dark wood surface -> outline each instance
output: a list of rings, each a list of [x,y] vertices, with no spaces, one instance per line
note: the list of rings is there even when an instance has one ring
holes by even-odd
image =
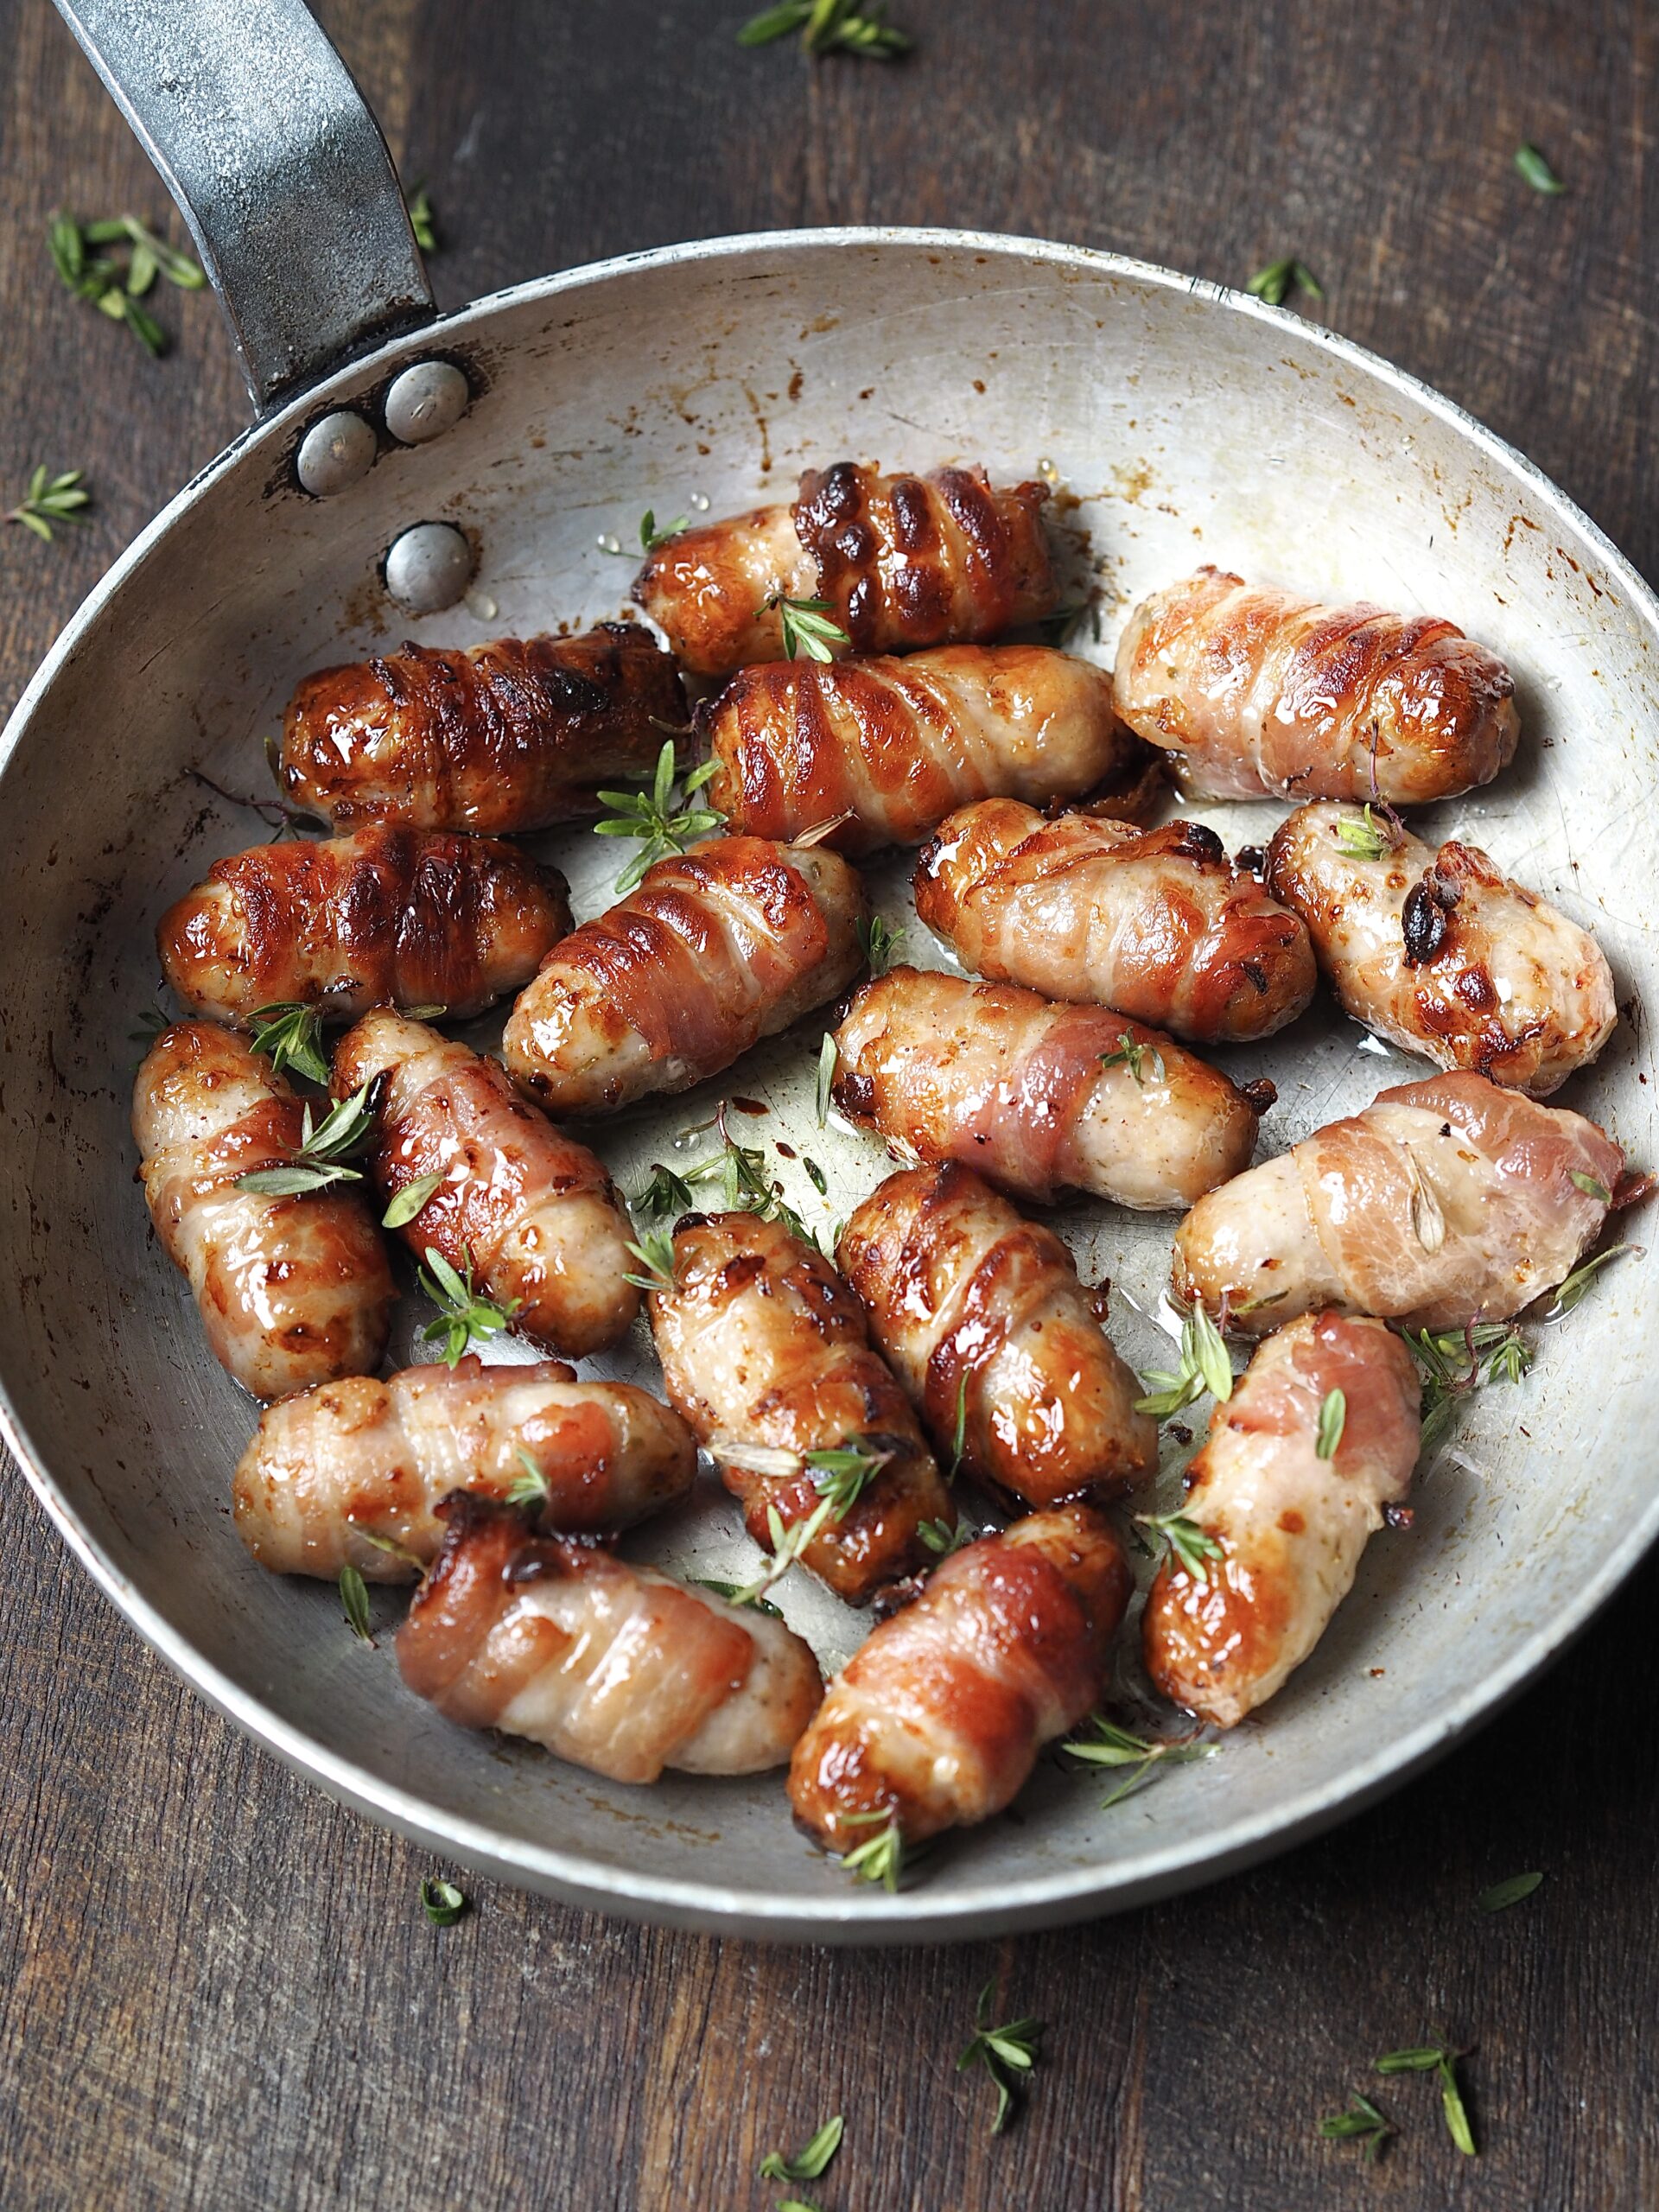
[[[788,2193],[754,2181],[760,2153],[843,2111],[847,2147],[810,2196],[831,2212],[1072,2208],[1645,2207],[1659,2202],[1658,1693],[1651,1656],[1659,1569],[1651,1560],[1554,1674],[1437,1771],[1314,1846],[1182,1901],[1044,1938],[906,1955],[781,1951],[624,1927],[469,1881],[475,1910],[453,1930],[429,1928],[416,1894],[427,1858],[333,1807],[215,1719],[135,1639],[72,1561],[10,1467],[0,1639],[0,2205],[70,2208],[748,2208]],[[972,225],[1108,245],[1220,279],[1299,253],[1324,280],[1327,320],[1442,387],[1537,459],[1652,575],[1659,548],[1649,424],[1659,308],[1643,248],[1659,183],[1652,148],[1659,15],[1622,4],[1367,5],[896,0],[921,49],[900,68],[734,48],[741,9],[671,0],[330,0],[324,16],[383,120],[407,180],[429,181],[443,234],[433,275],[444,304],[554,267],[680,238],[779,225],[880,220]],[[0,232],[6,360],[0,383],[0,486],[10,505],[34,463],[86,467],[98,499],[91,526],[51,547],[0,531],[0,684],[9,702],[102,567],[244,419],[238,383],[211,300],[166,298],[178,348],[161,363],[56,287],[42,244],[49,209],[164,211],[165,196],[45,0],[3,0]],[[1461,2041],[1482,2157],[1459,2159],[1421,2080],[1378,2092],[1403,2136],[1376,2170],[1313,2133],[1379,2053],[1435,2027]],[[1004,2007],[1047,2022],[1046,2054],[1026,2117],[993,2141],[988,2090],[953,2070],[977,1989],[994,1973]],[[1483,1885],[1529,1866],[1548,1877],[1530,1902],[1494,1918],[1474,1908]],[[1510,168],[1522,138],[1544,146],[1569,191],[1535,197]],[[119,742],[119,699],[86,749]]]

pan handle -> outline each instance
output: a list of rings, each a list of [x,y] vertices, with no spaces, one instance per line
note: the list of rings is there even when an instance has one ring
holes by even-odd
[[[432,319],[435,311],[387,145],[353,79],[302,0],[57,0],[56,3],[180,206],[219,299],[256,410],[262,413],[372,342]]]

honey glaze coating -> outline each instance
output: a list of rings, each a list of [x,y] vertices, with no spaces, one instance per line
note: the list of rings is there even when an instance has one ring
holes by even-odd
[[[874,1340],[924,1417],[937,1447],[954,1455],[960,1423],[962,1471],[1037,1509],[1138,1483],[1157,1470],[1156,1422],[1135,1408],[1142,1386],[1109,1340],[1065,1247],[1051,1230],[1027,1221],[969,1170],[953,1163],[893,1174],[851,1215],[836,1255],[849,1281],[869,1312]]]
[[[298,839],[251,849],[215,862],[207,880],[170,907],[157,927],[158,950],[168,982],[192,1010],[242,1027],[260,1009],[275,1002],[315,1004],[327,1020],[351,1020],[377,1004],[439,1007],[454,1019],[472,1016],[528,981],[547,951],[572,925],[565,879],[508,844],[494,840],[370,823],[349,836],[315,842]]]
[[[588,1116],[610,1111],[654,1093],[677,1092],[726,1069],[760,1039],[776,1033],[845,988],[863,961],[857,927],[867,912],[858,875],[836,853],[744,836],[715,838],[653,865],[634,893],[555,945],[516,1004],[502,1037],[506,1064],[523,1087],[557,1115]]]
[[[916,1599],[875,1630],[831,1683],[822,1705],[795,1748],[788,1784],[796,1819],[827,1850],[842,1854],[870,1840],[879,1821],[893,1821],[907,1847],[951,1827],[982,1821],[1008,1805],[1031,1774],[1039,1746],[1075,1726],[1100,1703],[1109,1675],[1110,1646],[1134,1586],[1121,1546],[1107,1523],[1084,1505],[1026,1517],[944,1559]]]
[[[1446,620],[1399,615],[1370,603],[1329,607],[1283,590],[1249,588],[1239,576],[1209,566],[1143,601],[1133,612],[1120,642],[1116,670],[1119,712],[1140,735],[1173,753],[1174,771],[1186,790],[1218,798],[1279,797],[1424,804],[1490,782],[1514,757],[1519,729],[1510,674],[1502,661]]]
[[[1506,877],[1482,850],[1452,840],[1434,850],[1401,828],[1329,804],[1300,808],[1278,829],[1268,852],[1268,881],[1307,923],[1322,969],[1346,1013],[1408,1051],[1421,1052],[1444,1068],[1470,1068],[1537,1098],[1550,1095],[1573,1071],[1595,1059],[1618,1022],[1617,996],[1607,962],[1592,938],[1545,900]],[[1385,848],[1373,855],[1351,849],[1356,842]]]
[[[1011,1194],[1046,1204],[1072,1186],[1142,1211],[1182,1206],[1240,1172],[1249,1160],[1271,1084],[1243,1090],[1165,1035],[1100,1007],[1053,1004],[1033,991],[897,966],[856,993],[837,1033],[834,1102],[850,1118],[874,1128],[899,1153],[928,1163],[956,1159]]]
[[[1465,1071],[1386,1090],[1363,1112],[1338,1121],[1199,1201],[1177,1230],[1172,1282],[1178,1303],[1201,1304],[1238,1332],[1255,1335],[1327,1306],[1439,1330],[1508,1318],[1561,1281],[1601,1232],[1624,1169],[1621,1147],[1592,1122],[1565,1109],[1546,1107]]]
[[[143,1158],[141,1179],[158,1239],[191,1284],[212,1351],[234,1378],[257,1397],[267,1400],[375,1368],[385,1347],[395,1290],[382,1239],[358,1190],[346,1185],[289,1196],[262,1195],[237,1187],[245,1175],[290,1165],[302,1141],[303,1107],[288,1083],[241,1039],[213,1023],[192,1021],[174,1024],[157,1038],[137,1071],[131,1126]]]
[[[663,745],[663,724],[679,728],[688,718],[683,688],[673,661],[638,624],[605,624],[579,636],[505,639],[469,649],[429,649],[409,641],[399,653],[318,671],[302,681],[288,707],[282,739],[280,784],[290,802],[343,828],[376,818],[413,828],[511,835],[595,814],[598,788],[650,774]]]
[[[918,860],[913,880],[918,917],[948,943],[966,966],[990,980],[1020,983],[1058,999],[1105,1004],[1188,1042],[1242,1042],[1273,1033],[1306,1007],[1317,982],[1313,950],[1302,919],[1228,860],[1217,834],[1199,823],[1175,822],[1151,830],[1078,812],[1046,818],[1033,808],[1009,799],[989,799],[950,816]]]
[[[625,1280],[634,1264],[627,1249],[632,1235],[606,1169],[594,1154],[558,1130],[518,1096],[500,1065],[389,1008],[365,1015],[336,1046],[332,1075],[335,1096],[347,1096],[374,1075],[385,1076],[377,1108],[368,1169],[385,1201],[430,1175],[442,1179],[399,1233],[416,1256],[433,1247],[459,1272],[472,1268],[477,1286],[497,1303],[518,1300],[512,1326],[542,1347],[575,1359],[607,1348],[623,1337],[639,1311],[639,1292]]]
[[[634,582],[633,598],[664,632],[683,665],[701,676],[724,677],[749,663],[785,658],[779,599],[824,601],[857,654],[872,654],[983,639],[1053,612],[1058,594],[1040,514],[1048,490],[1036,482],[996,490],[981,468],[944,467],[927,475],[884,475],[875,465],[847,461],[803,474],[793,505],[772,505],[682,531],[652,551]]]
[[[544,1487],[534,1519],[542,1530],[574,1535],[622,1529],[687,1494],[696,1476],[696,1440],[680,1418],[643,1390],[615,1382],[579,1382],[571,1368],[557,1362],[488,1366],[469,1353],[452,1370],[439,1362],[404,1370],[384,1381],[357,1376],[292,1396],[268,1409],[238,1465],[232,1490],[237,1529],[253,1557],[270,1571],[334,1578],[349,1563],[371,1581],[410,1581],[435,1554],[443,1534],[436,1507],[458,1488],[503,1500],[533,1471]]]
[[[574,1540],[535,1535],[514,1510],[459,1492],[437,1509],[448,1525],[442,1544],[396,1640],[404,1683],[459,1725],[526,1738],[569,1761],[622,1783],[652,1783],[667,1768],[694,1773],[742,1776],[782,1764],[808,1721],[822,1690],[811,1649],[781,1621]]]
[[[999,792],[1039,802],[1077,797],[1108,783],[1135,804],[1147,761],[1158,759],[1116,716],[1109,672],[1046,646],[951,646],[899,658],[772,661],[747,667],[696,714],[716,767],[707,794],[734,830],[773,837],[798,836],[830,821],[837,823],[825,841],[849,855],[920,842],[957,806]]]
[[[1272,1696],[1313,1649],[1351,1586],[1367,1539],[1408,1490],[1420,1443],[1420,1382],[1410,1353],[1381,1321],[1326,1312],[1295,1320],[1262,1344],[1229,1402],[1216,1406],[1206,1441],[1189,1467],[1183,1514],[1217,1547],[1196,1573],[1171,1551],[1160,1565],[1142,1619],[1143,1651],[1150,1678],[1166,1696],[1216,1726],[1230,1727]],[[1340,1433],[1329,1457],[1319,1456],[1320,1421],[1334,1391],[1344,1398]]]
[[[855,1448],[884,1457],[866,1485],[801,1551],[801,1561],[848,1603],[865,1604],[878,1588],[925,1563],[929,1555],[918,1533],[923,1522],[954,1520],[950,1499],[906,1398],[870,1341],[864,1312],[827,1259],[777,1222],[738,1211],[685,1218],[675,1236],[672,1284],[651,1293],[652,1325],[671,1401],[715,1459],[724,1482],[742,1503],[753,1541],[770,1549],[769,1513],[775,1510],[786,1531],[813,1516],[824,1501],[803,1459],[807,1452]],[[729,1456],[727,1446],[755,1446],[793,1455],[803,1463],[784,1471],[765,1472]]]

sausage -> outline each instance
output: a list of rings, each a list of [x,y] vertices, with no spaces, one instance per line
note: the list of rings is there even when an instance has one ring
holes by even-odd
[[[836,1254],[846,1279],[870,1313],[874,1340],[923,1414],[936,1446],[954,1454],[960,1426],[960,1470],[1039,1510],[1091,1492],[1109,1493],[1155,1473],[1159,1450],[1155,1421],[1134,1408],[1142,1388],[1107,1338],[1066,1248],[1050,1230],[1028,1222],[969,1170],[956,1163],[893,1174],[851,1215]]]
[[[990,799],[950,816],[919,857],[913,879],[918,918],[947,942],[964,964],[989,979],[1023,984],[1059,999],[1103,1004],[1193,1043],[1239,1042],[1267,1036],[1294,1019],[1309,1003],[1318,979],[1306,927],[1246,873],[1232,867],[1215,831],[1198,823],[1175,822],[1153,830],[1073,812],[1051,820],[1013,799]]]
[[[277,1001],[317,1006],[327,1018],[350,1020],[378,1003],[436,1007],[454,1018],[471,1016],[527,982],[547,950],[573,925],[564,878],[503,842],[369,823],[346,837],[262,845],[215,862],[206,881],[171,906],[158,925],[157,945],[166,980],[191,1010],[235,1026],[248,1026],[254,1013]]]
[[[877,1587],[926,1563],[929,1554],[918,1533],[922,1522],[955,1520],[950,1500],[907,1400],[870,1342],[865,1313],[828,1260],[778,1222],[737,1211],[683,1219],[675,1236],[672,1283],[650,1294],[652,1327],[671,1402],[714,1456],[728,1486],[744,1505],[749,1534],[770,1549],[769,1510],[775,1510],[786,1531],[811,1516],[824,1502],[804,1454],[864,1447],[888,1455],[851,1503],[830,1517],[800,1554],[803,1562],[849,1604],[866,1604]],[[727,1453],[726,1446],[782,1455],[786,1464],[778,1471],[760,1471]]]
[[[795,1750],[787,1787],[796,1818],[826,1849],[842,1853],[872,1839],[873,1822],[885,1815],[911,1847],[949,1827],[980,1822],[1008,1805],[1031,1773],[1040,1745],[1073,1726],[1099,1704],[1107,1680],[1110,1645],[1133,1588],[1122,1548],[1106,1523],[1087,1507],[1076,1505],[1025,1518],[944,1560],[917,1599],[877,1629],[838,1675]]]
[[[1208,567],[1146,600],[1133,612],[1120,643],[1116,671],[1119,711],[1138,734],[1173,754],[1174,772],[1186,790],[1220,798],[1281,797],[1424,804],[1490,782],[1514,757],[1519,727],[1510,674],[1501,660],[1445,620],[1398,615],[1368,603],[1331,607],[1282,590],[1248,588],[1239,576]]]
[[[512,1326],[542,1347],[575,1359],[618,1343],[639,1312],[639,1291],[627,1282],[630,1230],[605,1167],[592,1153],[562,1133],[517,1096],[500,1065],[395,1011],[382,1008],[365,1016],[339,1042],[332,1065],[335,1096],[348,1095],[372,1076],[385,1074],[367,1166],[387,1200],[432,1173],[444,1178],[399,1232],[416,1255],[433,1247],[459,1272],[472,1268],[479,1287],[495,1302],[521,1301]]]
[[[534,1470],[546,1486],[539,1524],[569,1535],[624,1529],[687,1494],[696,1476],[696,1442],[683,1421],[645,1391],[620,1382],[580,1381],[561,1363],[487,1366],[469,1354],[452,1370],[438,1363],[406,1369],[384,1382],[360,1376],[306,1391],[268,1409],[238,1466],[232,1486],[236,1527],[254,1559],[273,1572],[334,1578],[349,1563],[372,1581],[411,1581],[436,1553],[443,1533],[436,1507],[458,1488],[503,1499]]]
[[[652,772],[665,733],[687,722],[684,691],[673,661],[639,625],[607,623],[577,637],[504,639],[466,650],[426,648],[409,641],[399,654],[319,671],[300,683],[284,716],[279,781],[290,802],[343,828],[376,818],[416,829],[502,834],[531,830],[598,812],[597,788]]]
[[[831,1094],[842,1113],[884,1135],[892,1148],[927,1163],[959,1160],[1009,1193],[1046,1204],[1074,1185],[1141,1211],[1185,1205],[1245,1166],[1254,1147],[1262,1091],[1246,1092],[1167,1038],[1119,1014],[1093,1007],[1054,1004],[1029,990],[898,966],[859,990],[836,1033],[837,1058]]]
[[[789,838],[844,816],[825,841],[848,855],[921,842],[957,805],[995,793],[1039,801],[1081,796],[1109,779],[1128,785],[1154,756],[1116,717],[1109,673],[1087,662],[1039,645],[962,646],[921,652],[903,659],[772,661],[746,668],[696,714],[716,766],[707,795],[735,830]]]
[[[596,1115],[657,1092],[677,1092],[728,1067],[760,1039],[777,1033],[846,987],[862,963],[858,928],[866,911],[858,876],[835,853],[744,836],[714,839],[654,864],[633,893],[556,944],[518,1001],[503,1034],[504,1058],[519,1083],[558,1115]]]
[[[374,1369],[385,1351],[395,1290],[383,1242],[360,1195],[349,1185],[281,1198],[238,1190],[241,1177],[289,1164],[302,1144],[303,1108],[289,1084],[241,1039],[210,1022],[174,1024],[156,1039],[137,1071],[131,1124],[143,1160],[141,1177],[152,1220],[164,1249],[188,1277],[213,1354],[244,1389],[265,1400]]]
[[[1367,1539],[1408,1490],[1420,1446],[1420,1382],[1410,1354],[1382,1321],[1327,1312],[1297,1319],[1263,1342],[1228,1402],[1216,1406],[1205,1446],[1189,1465],[1183,1513],[1217,1549],[1201,1554],[1197,1574],[1172,1550],[1161,1561],[1141,1622],[1144,1657],[1152,1681],[1170,1699],[1218,1727],[1231,1727],[1273,1695],[1313,1649],[1353,1580]],[[1344,1396],[1342,1427],[1332,1456],[1318,1456],[1321,1414],[1333,1390]]]
[[[1617,1003],[1609,964],[1592,937],[1535,894],[1506,878],[1482,850],[1453,841],[1434,849],[1390,823],[1322,804],[1301,808],[1281,825],[1269,847],[1268,880],[1274,893],[1306,920],[1321,966],[1345,1012],[1407,1050],[1422,1053],[1445,1069],[1470,1068],[1535,1097],[1548,1096],[1576,1069],[1593,1060],[1617,1025]],[[1384,847],[1370,858],[1351,847]]]
[[[1602,1229],[1624,1164],[1619,1146],[1593,1122],[1566,1109],[1544,1107],[1468,1071],[1385,1090],[1360,1114],[1337,1121],[1198,1203],[1177,1230],[1173,1281],[1180,1304],[1201,1303],[1242,1332],[1259,1335],[1326,1305],[1437,1330],[1506,1319],[1562,1281]]]
[[[868,654],[978,641],[1053,612],[1059,596],[1040,516],[1048,490],[1036,482],[995,490],[982,468],[942,468],[925,476],[881,474],[877,466],[848,461],[803,474],[793,505],[772,505],[683,531],[652,552],[633,583],[633,599],[664,631],[683,666],[700,676],[723,677],[748,664],[785,657],[779,598],[825,601],[856,653]]]
[[[448,1523],[442,1544],[397,1637],[397,1660],[406,1686],[460,1725],[527,1738],[574,1764],[624,1783],[654,1783],[665,1767],[699,1774],[748,1775],[783,1764],[810,1717],[823,1686],[810,1649],[779,1620],[573,1540],[534,1535],[514,1510],[461,1491],[437,1509]]]

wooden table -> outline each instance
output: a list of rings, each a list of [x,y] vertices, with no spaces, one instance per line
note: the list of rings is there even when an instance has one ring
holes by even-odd
[[[337,1809],[233,1733],[178,1685],[94,1592],[10,1467],[0,1709],[0,2203],[22,2208],[748,2208],[788,2193],[754,2181],[759,2156],[843,2111],[847,2147],[810,2196],[832,2212],[1116,2207],[1262,2212],[1355,2205],[1633,2208],[1658,2202],[1659,1691],[1651,1657],[1659,1562],[1651,1560],[1553,1676],[1440,1769],[1322,1841],[1206,1892],[1094,1926],[1001,1945],[864,1956],[759,1948],[607,1923],[470,1881],[474,1910],[450,1931],[429,1927],[416,1894],[427,1858]],[[1327,320],[1447,391],[1554,474],[1651,575],[1659,564],[1659,508],[1647,459],[1658,308],[1641,242],[1659,201],[1651,124],[1659,16],[1623,4],[1298,5],[896,0],[921,49],[901,67],[735,48],[741,4],[334,0],[322,12],[388,130],[405,178],[429,181],[442,236],[433,273],[445,304],[556,266],[686,237],[771,226],[888,220],[976,226],[1103,245],[1231,282],[1294,253],[1323,280]],[[0,487],[16,498],[34,463],[85,467],[98,499],[90,527],[51,546],[0,531],[0,677],[10,701],[100,569],[245,418],[230,352],[208,298],[164,300],[178,349],[160,363],[57,287],[43,249],[48,210],[165,212],[164,194],[45,0],[5,0],[0,213],[7,370],[0,380]],[[953,2070],[981,1984],[997,1977],[1000,2008],[1046,2022],[1045,2056],[1026,2117],[994,2141],[988,2088]],[[1431,2082],[1376,2083],[1369,2060],[1437,2026],[1472,2049],[1465,2068],[1483,2155],[1460,2159],[1442,2132]],[[1353,2086],[1373,2089],[1404,2132],[1378,2169],[1313,2132]],[[1532,1900],[1496,1917],[1475,1910],[1483,1885],[1529,1866],[1548,1877]],[[1538,197],[1510,167],[1522,139],[1542,145],[1569,188]],[[86,773],[121,734],[120,699],[86,733]]]

